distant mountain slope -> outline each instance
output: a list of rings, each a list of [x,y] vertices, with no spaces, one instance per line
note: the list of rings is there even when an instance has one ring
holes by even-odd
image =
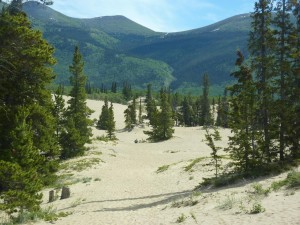
[[[103,83],[110,87],[112,81],[122,82],[127,81],[138,87],[145,87],[148,82],[153,82],[156,86],[172,84],[173,89],[179,88],[183,86],[188,87],[199,86],[203,73],[208,72],[211,84],[220,84],[231,79],[230,74],[234,67],[236,49],[240,49],[247,55],[247,41],[251,22],[249,14],[239,15],[202,28],[176,33],[163,33],[155,32],[122,16],[114,16],[85,19],[70,18],[36,2],[28,2],[24,4],[24,9],[35,27],[43,31],[45,37],[56,49],[56,57],[59,63],[54,67],[58,75],[57,81],[67,83],[69,75],[68,67],[71,63],[74,45],[79,44],[85,60],[85,70],[92,84],[99,86]]]
[[[180,86],[184,82],[199,83],[204,72],[208,72],[212,84],[225,82],[231,79],[229,76],[234,67],[235,57],[235,53],[238,48],[247,54],[247,42],[250,25],[251,20],[249,14],[243,14],[200,29],[177,33],[165,34],[161,39],[151,43],[132,48],[129,52],[138,57],[149,57],[167,62],[174,70],[173,74],[177,80],[174,87]]]

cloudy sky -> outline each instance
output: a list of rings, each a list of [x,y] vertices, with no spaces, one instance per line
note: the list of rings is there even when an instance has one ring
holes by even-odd
[[[134,21],[155,31],[170,32],[182,31],[202,27],[232,16],[239,14],[252,12],[256,0],[54,0],[54,4],[52,8],[71,17],[84,18],[89,18],[103,16],[122,15]]]

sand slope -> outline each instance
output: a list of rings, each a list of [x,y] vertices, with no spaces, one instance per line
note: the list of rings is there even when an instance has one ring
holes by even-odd
[[[157,143],[134,143],[135,139],[146,141],[147,137],[143,132],[143,128],[136,128],[130,132],[124,131],[124,117],[123,112],[127,106],[114,104],[117,129],[116,135],[119,140],[115,143],[111,142],[107,143],[99,141],[95,141],[90,145],[91,149],[86,156],[68,161],[68,163],[76,165],[76,161],[84,159],[100,159],[103,160],[80,172],[68,171],[61,172],[73,174],[72,178],[84,179],[89,178],[84,182],[76,182],[70,186],[71,190],[71,198],[63,200],[58,200],[52,203],[47,203],[49,189],[44,191],[44,208],[51,206],[60,211],[73,213],[53,223],[59,225],[96,224],[110,225],[145,225],[176,224],[179,217],[184,218],[182,224],[240,224],[271,224],[275,225],[288,224],[300,224],[300,192],[283,190],[271,193],[266,197],[251,195],[251,184],[247,181],[238,185],[217,190],[207,190],[202,193],[193,192],[194,187],[200,182],[203,176],[208,177],[213,175],[213,167],[209,165],[210,159],[204,159],[193,167],[191,171],[185,171],[185,167],[195,159],[201,157],[209,157],[211,152],[204,141],[204,130],[199,127],[189,128],[179,127],[175,128],[175,137],[168,141]],[[95,110],[91,118],[98,118],[103,102],[88,100],[88,106]],[[258,203],[265,208],[265,212],[257,214],[247,214],[247,210],[251,209],[254,203]],[[256,181],[266,187],[270,185],[272,181],[285,178],[286,174]],[[227,138],[230,134],[230,130],[220,129],[223,140],[216,143],[220,146],[226,146]],[[106,132],[93,129],[94,137],[100,136]],[[157,173],[158,168],[164,166],[168,167],[164,172]],[[233,206],[229,209],[224,209],[229,201]],[[195,202],[195,206],[183,206],[191,203]],[[41,221],[36,224],[48,224],[50,223]]]

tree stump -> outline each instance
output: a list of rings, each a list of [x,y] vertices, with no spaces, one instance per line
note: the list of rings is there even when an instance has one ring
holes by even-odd
[[[54,190],[50,190],[52,191],[49,191],[49,203],[54,202],[52,201],[56,201],[55,200]]]
[[[70,197],[70,188],[68,187],[64,187],[62,188],[61,199],[65,199]]]

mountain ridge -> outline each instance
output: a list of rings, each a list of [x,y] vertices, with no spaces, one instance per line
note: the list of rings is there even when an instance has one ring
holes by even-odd
[[[163,85],[171,86],[173,90],[185,88],[199,87],[202,75],[208,72],[211,85],[218,85],[231,80],[230,74],[234,68],[236,50],[240,48],[247,56],[247,42],[251,21],[249,14],[241,14],[204,27],[185,31],[168,33],[164,32],[156,32],[120,15],[80,19],[69,17],[37,2],[25,2],[24,9],[32,23],[34,28],[41,30],[46,40],[56,48],[55,56],[58,62],[54,68],[57,75],[56,82],[67,84],[69,75],[68,68],[71,62],[74,46],[79,44],[85,61],[85,71],[92,85],[98,87],[104,84],[109,88],[112,81],[118,81],[119,86],[124,82],[128,82],[138,88],[145,88],[148,82],[152,82],[154,87],[158,88]]]

